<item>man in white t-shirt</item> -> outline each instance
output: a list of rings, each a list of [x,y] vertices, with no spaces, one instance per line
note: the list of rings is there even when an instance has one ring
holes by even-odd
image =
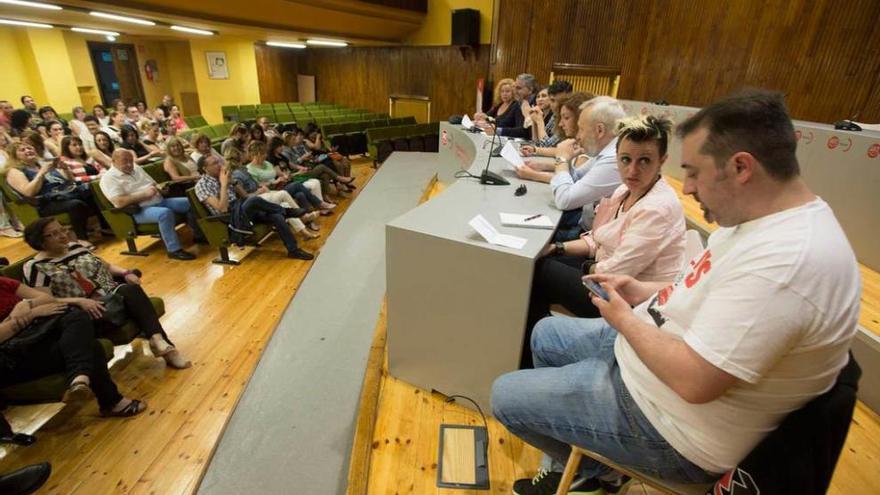
[[[859,315],[860,283],[856,258],[830,207],[811,192],[799,176],[794,130],[780,94],[752,90],[717,102],[680,124],[685,193],[696,196],[709,217],[722,227],[710,236],[707,248],[686,265],[672,286],[643,282],[621,275],[595,275],[588,277],[603,284],[611,299],[591,298],[604,317],[600,319],[545,318],[536,326],[531,343],[536,368],[500,376],[493,388],[494,415],[513,432],[557,461],[565,463],[571,443],[590,449],[618,463],[666,480],[695,483],[710,481],[734,467],[790,413],[831,388],[846,362]],[[628,479],[597,462],[585,461],[580,465],[585,484],[578,493],[599,489],[615,494]],[[558,484],[558,464],[534,480],[516,481],[514,493],[528,495]]]

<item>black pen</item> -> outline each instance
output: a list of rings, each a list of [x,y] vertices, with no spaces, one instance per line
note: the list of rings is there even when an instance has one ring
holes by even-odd
[[[523,222],[527,222],[538,218],[542,216],[541,214],[538,214],[531,216],[524,219]]]

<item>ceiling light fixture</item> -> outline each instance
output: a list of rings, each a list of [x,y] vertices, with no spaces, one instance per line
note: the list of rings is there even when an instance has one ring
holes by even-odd
[[[175,25],[173,25],[169,28],[176,31],[189,33],[209,36],[216,34],[211,31],[193,28]]]
[[[0,19],[0,24],[5,25],[9,25],[29,27],[49,29],[53,28],[53,26],[48,24],[37,23],[31,22],[14,20],[6,19]]]
[[[87,28],[74,27],[70,29],[75,32],[91,34],[95,34],[107,36],[117,37],[121,35],[117,32]]]
[[[62,10],[61,6],[37,2],[28,1],[24,0],[0,0],[0,4],[4,4],[36,8],[51,10]]]
[[[269,46],[286,48],[305,49],[306,45],[302,43],[280,42],[273,41],[269,41],[265,43]]]
[[[157,24],[152,21],[136,18],[114,14],[107,13],[94,11],[90,11],[89,15],[96,17],[130,23],[148,26],[154,26]]]
[[[330,40],[310,39],[305,42],[309,45],[321,46],[340,47],[344,47],[348,46],[348,42]]]

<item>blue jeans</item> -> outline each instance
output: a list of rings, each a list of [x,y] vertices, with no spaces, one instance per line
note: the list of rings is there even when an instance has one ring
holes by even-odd
[[[190,209],[188,198],[163,198],[162,202],[155,205],[142,208],[139,212],[132,216],[137,224],[158,223],[161,237],[169,253],[179,251],[182,247],[175,229],[176,223],[175,213],[187,214]]]
[[[495,417],[511,432],[542,451],[558,464],[548,467],[559,472],[569,456],[571,444],[596,452],[618,463],[654,477],[685,483],[709,483],[721,476],[708,473],[683,457],[666,442],[645,417],[631,397],[621,377],[614,353],[614,342],[618,332],[601,319],[578,319],[566,317],[547,317],[536,324],[531,343],[535,369],[512,372],[499,377],[493,385],[492,402]],[[584,477],[590,478],[609,473],[611,469],[591,459],[584,458],[579,469]]]

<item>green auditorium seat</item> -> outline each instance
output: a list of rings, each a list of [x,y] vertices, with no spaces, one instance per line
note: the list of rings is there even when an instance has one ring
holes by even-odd
[[[199,115],[194,115],[196,116],[189,117],[193,120],[194,124],[189,127],[202,127],[207,126],[209,125],[205,118],[203,116]]]
[[[225,121],[239,121],[239,106],[221,106],[221,112]]]
[[[6,171],[0,172],[0,200],[2,200],[6,208],[12,213],[26,226],[40,217],[36,206],[38,201],[36,198],[32,199],[25,198],[16,192],[6,181]],[[66,213],[53,215],[62,225],[70,225],[71,221],[70,216]]]

